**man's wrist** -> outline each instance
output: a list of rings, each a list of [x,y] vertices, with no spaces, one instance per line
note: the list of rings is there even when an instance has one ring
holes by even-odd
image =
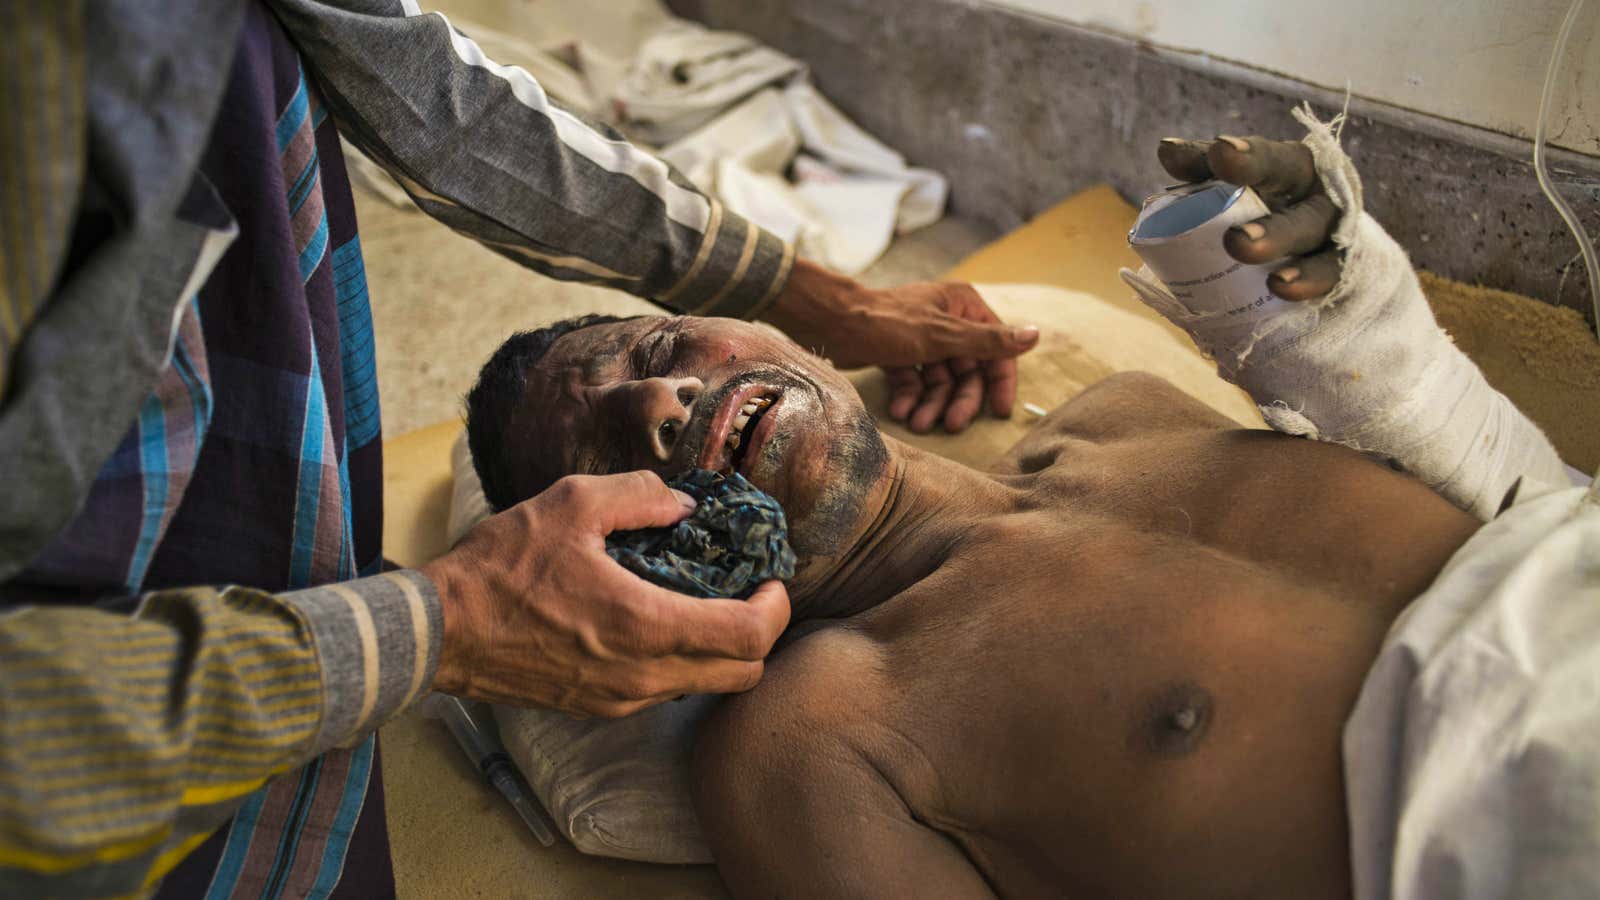
[[[437,661],[432,681],[432,689],[442,693],[461,694],[468,685],[465,666],[460,661],[463,642],[462,611],[457,600],[460,595],[450,553],[418,568],[418,573],[432,585],[438,602],[441,624]]]
[[[863,308],[865,289],[853,279],[806,260],[796,260],[786,283],[773,302],[761,315],[762,319],[782,330],[804,346],[815,348],[822,345],[823,335],[840,324],[841,318],[849,315],[851,310]]]

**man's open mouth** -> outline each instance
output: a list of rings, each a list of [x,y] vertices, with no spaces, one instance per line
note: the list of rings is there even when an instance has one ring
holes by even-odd
[[[765,432],[758,432],[758,426],[781,397],[781,391],[770,387],[752,385],[734,392],[715,411],[698,458],[697,467],[727,475],[736,472],[747,475],[746,461],[753,461],[758,445],[765,442]]]

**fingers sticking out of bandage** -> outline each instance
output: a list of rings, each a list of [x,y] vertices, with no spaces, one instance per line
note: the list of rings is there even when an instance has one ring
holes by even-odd
[[[1342,213],[1318,178],[1313,153],[1306,143],[1270,140],[1266,138],[1221,136],[1210,143],[1173,138],[1163,139],[1157,153],[1163,166],[1173,177],[1185,182],[1219,181],[1249,189],[1270,211],[1251,220],[1239,215],[1239,223],[1228,228],[1222,244],[1231,258],[1247,265],[1276,264],[1266,279],[1267,287],[1279,298],[1298,301],[1319,298],[1331,291],[1338,279],[1341,256],[1331,239]]]
[[[1148,264],[1137,273],[1124,269],[1121,277],[1153,308],[1188,332],[1224,376],[1252,394],[1268,423],[1282,431],[1332,441],[1389,457],[1460,506],[1487,519],[1519,477],[1534,484],[1565,484],[1565,469],[1543,433],[1496,391],[1436,324],[1404,250],[1364,211],[1361,180],[1330,126],[1304,108],[1293,113],[1309,134],[1299,143],[1225,137],[1209,143],[1168,139],[1157,152],[1165,168],[1179,179],[1223,181],[1171,190],[1149,201],[1129,240]]]
[[[1178,138],[1165,138],[1158,148],[1158,159],[1169,174],[1183,181],[1196,182],[1216,179],[1251,188],[1273,209],[1282,209],[1306,198],[1320,189],[1313,158],[1307,147],[1297,142],[1277,141],[1259,137],[1220,136],[1214,141],[1194,141]]]

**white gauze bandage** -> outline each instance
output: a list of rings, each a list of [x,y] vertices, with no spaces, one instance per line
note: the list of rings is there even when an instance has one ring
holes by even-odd
[[[1393,460],[1460,507],[1486,520],[1494,516],[1513,483],[1524,478],[1523,497],[1537,493],[1532,486],[1566,486],[1566,470],[1546,436],[1505,397],[1496,391],[1436,323],[1405,252],[1363,208],[1361,180],[1332,130],[1305,108],[1293,113],[1309,132],[1303,142],[1311,149],[1322,184],[1343,214],[1331,240],[1345,255],[1341,280],[1327,297],[1301,303],[1270,304],[1242,315],[1195,314],[1147,270],[1121,270],[1122,278],[1153,308],[1187,331],[1215,362],[1221,375],[1246,390],[1259,406],[1267,423],[1282,432],[1338,443]]]

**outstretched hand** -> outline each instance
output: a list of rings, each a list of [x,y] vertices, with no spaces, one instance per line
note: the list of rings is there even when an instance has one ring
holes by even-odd
[[[1277,297],[1295,302],[1326,296],[1339,281],[1343,264],[1342,253],[1330,242],[1342,214],[1325,191],[1317,175],[1311,151],[1304,143],[1254,138],[1223,136],[1208,142],[1166,137],[1158,147],[1158,159],[1169,174],[1182,181],[1197,182],[1215,178],[1229,183],[1253,188],[1273,214],[1229,229],[1224,238],[1225,249],[1235,260],[1254,265],[1287,258],[1284,264],[1268,275],[1267,286]]]
[[[850,279],[803,261],[797,263],[789,283],[766,317],[802,345],[821,353],[843,369],[875,364],[886,368],[891,392],[890,415],[920,434],[941,423],[952,433],[968,427],[986,403],[994,415],[1008,418],[1014,405],[1017,385],[1016,357],[1038,343],[1037,327],[1004,325],[969,283],[921,282],[880,290],[868,289]]]
[[[614,475],[566,477],[539,495],[478,524],[453,551],[421,569],[440,593],[444,614],[444,638],[434,689],[492,703],[553,708],[577,715],[622,716],[687,693],[727,693],[748,690],[761,678],[765,657],[789,621],[789,599],[781,582],[767,582],[746,601],[692,598],[641,581],[606,555],[604,539],[612,531],[672,525],[692,512],[694,500],[667,487],[657,474],[641,471]]]

